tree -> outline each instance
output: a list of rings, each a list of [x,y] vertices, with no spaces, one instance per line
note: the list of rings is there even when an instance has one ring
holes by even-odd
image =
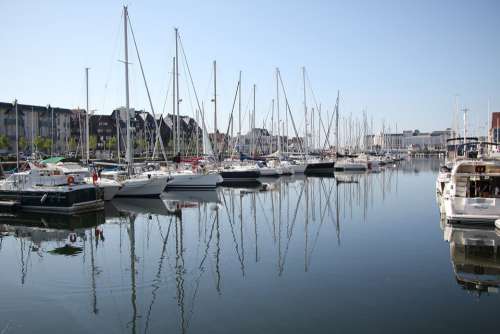
[[[34,144],[37,150],[40,151],[44,151],[44,145],[45,139],[43,137],[37,136],[34,141]]]
[[[112,137],[108,140],[107,144],[108,148],[109,151],[116,150],[117,141],[116,137]]]
[[[9,143],[8,138],[6,135],[0,135],[0,149],[7,149],[9,147]]]
[[[73,137],[72,136],[69,140],[68,144],[69,146],[70,151],[76,151],[77,147],[77,142],[75,138]]]
[[[89,137],[89,149],[91,150],[95,150],[97,146],[97,140],[96,136],[93,135]]]
[[[47,153],[49,153],[52,147],[52,140],[49,138],[44,138],[43,141],[42,150],[46,152]]]
[[[20,137],[19,140],[19,147],[21,151],[25,151],[28,147],[28,143],[25,137]]]

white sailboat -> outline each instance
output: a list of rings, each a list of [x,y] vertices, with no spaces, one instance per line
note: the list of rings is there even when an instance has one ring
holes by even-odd
[[[122,186],[119,190],[116,196],[121,197],[158,197],[165,189],[169,179],[168,175],[156,173],[149,173],[133,174],[133,153],[130,123],[129,83],[128,70],[128,40],[127,36],[128,32],[128,11],[127,6],[124,6],[124,47],[125,59],[124,63],[125,69],[125,88],[126,104],[125,108],[126,116],[126,128],[127,142],[126,140],[127,149],[126,153],[127,157],[127,172],[123,173],[119,171],[110,171],[101,173],[101,177],[112,179],[121,182]]]

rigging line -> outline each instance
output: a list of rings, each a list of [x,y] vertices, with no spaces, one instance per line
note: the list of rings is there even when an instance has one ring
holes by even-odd
[[[108,69],[104,86],[104,90],[102,98],[102,111],[106,110],[106,99],[107,95],[106,92],[108,88],[108,86],[113,70],[113,59],[114,59],[117,52],[119,38],[122,24],[123,16],[123,11],[120,18],[118,27],[116,29],[114,46],[113,48],[112,55],[109,60]]]
[[[189,103],[191,107],[191,113],[192,119],[196,120],[195,109],[194,105],[193,107],[193,102],[191,93],[191,89],[193,89],[193,93],[194,93],[197,105],[199,106],[199,103],[197,99],[197,95],[194,87],[194,83],[192,88],[190,87],[189,82],[185,82],[187,90]],[[187,78],[189,73],[188,72],[187,62],[185,56],[184,58],[185,62],[181,62],[183,66],[184,74]],[[190,141],[185,149],[186,153],[191,150],[192,152],[194,149],[195,142],[191,141]],[[191,137],[195,136],[191,133]]]
[[[170,93],[170,89],[172,86],[172,76],[169,75],[169,78],[167,88],[163,105],[161,115],[162,118],[165,112],[167,101]]]
[[[201,109],[201,108],[197,93],[192,76],[188,61],[187,60],[187,56],[186,56],[180,33],[178,33],[178,38],[181,51],[181,53],[183,56],[186,68],[189,75],[191,85],[192,85],[193,90],[198,108],[200,111]],[[212,78],[211,76],[210,83],[211,83]],[[208,87],[207,90],[208,92]]]
[[[299,138],[299,137],[295,123],[290,107],[286,93],[283,82],[282,78],[281,73],[278,68],[278,76],[280,80],[281,85],[285,100],[285,104],[287,109],[289,113],[292,124],[296,137]],[[299,144],[302,151],[303,152],[305,152],[304,148],[300,140],[299,139]]]
[[[172,219],[170,219],[168,229],[167,236],[164,240],[162,250],[159,261],[158,269],[154,280],[152,284],[153,289],[152,290],[152,298],[148,310],[146,317],[146,321],[145,328],[144,332],[147,333],[149,328],[150,317],[154,303],[156,299],[157,294],[156,293],[160,287],[161,278],[161,274],[167,246],[168,236],[169,235],[172,223]],[[161,228],[160,233],[161,235]]]
[[[312,255],[314,251],[318,241],[320,232],[323,224],[327,207],[325,207],[324,212],[320,220],[320,223],[314,239],[313,242],[311,249],[308,255],[308,263],[310,264],[312,259]],[[330,187],[330,189],[327,200],[326,201],[327,205],[329,205],[330,198],[333,191],[333,183]],[[322,181],[320,178],[320,182],[322,185],[324,193],[326,194],[326,190],[324,187],[323,179]]]
[[[284,267],[289,248],[290,243],[293,235],[294,227],[296,222],[299,205],[298,205],[301,201],[302,196],[304,192],[305,186],[305,182],[302,186],[300,194],[297,202],[296,211],[295,209],[293,220],[289,231],[287,231],[287,242],[285,246],[284,253],[282,258],[282,262],[280,265],[280,269],[279,276],[280,274],[280,277],[284,270]]]
[[[239,246],[236,240],[236,236],[234,232],[234,227],[233,222],[231,218],[231,216],[228,210],[226,201],[224,193],[222,191],[222,197],[228,218],[229,223],[231,228],[231,231],[234,243],[235,243],[235,248],[241,267],[243,274],[244,272],[244,265],[242,261],[242,258],[239,252]]]
[[[146,91],[153,116],[156,130],[159,134],[159,128],[156,119],[154,108],[150,94],[149,88],[147,84],[147,81],[145,75],[136,40],[130,17],[129,17],[127,13],[127,16],[132,36],[140,68]],[[167,156],[165,152],[163,141],[161,135],[158,135],[158,136],[160,143],[162,152],[165,162],[167,162]]]
[[[308,83],[309,89],[313,98],[315,105],[317,110],[320,110],[312,85],[307,71],[305,71],[305,75]],[[325,142],[324,146],[323,144],[323,149],[326,145],[326,141],[327,142],[330,147],[331,145],[329,138],[326,133],[322,119],[320,117],[320,125],[322,130],[326,137]],[[329,135],[330,131],[331,123],[330,122],[328,133]]]
[[[221,153],[222,155],[226,148],[226,146],[229,146],[228,138],[230,129],[231,128],[231,124],[233,121],[233,116],[234,110],[236,103],[240,87],[240,82],[238,81],[233,101],[233,104],[227,129],[225,138],[224,139],[224,145],[220,153]]]
[[[181,53],[183,56],[185,64],[186,65],[188,74],[189,74],[190,82],[192,86],[196,101],[198,108],[199,109],[203,126],[202,132],[203,131],[209,132],[208,131],[205,123],[205,119],[204,110],[200,105],[199,99],[198,96],[189,65],[180,34],[180,33],[177,34],[181,51]],[[211,70],[211,74],[209,82],[206,91],[205,96],[206,96],[215,74]],[[213,149],[211,141],[210,140],[207,144],[211,146],[210,148],[213,152]],[[216,132],[216,128],[214,132],[215,134]]]

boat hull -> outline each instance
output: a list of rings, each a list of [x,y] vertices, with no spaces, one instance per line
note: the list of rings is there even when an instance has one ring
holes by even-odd
[[[500,199],[494,198],[472,198],[454,197],[444,198],[444,207],[446,214],[446,219],[451,222],[476,223],[493,223],[500,218]]]
[[[153,176],[151,177],[143,177],[127,179],[122,182],[122,186],[118,192],[115,197],[159,197],[161,193],[165,190],[167,183],[169,179],[166,175],[165,177],[159,176]]]
[[[23,190],[19,191],[7,190],[0,190],[0,201],[13,203],[11,209],[16,210],[18,209],[24,212],[43,213],[72,214],[88,212],[100,210],[104,209],[104,203],[99,192],[95,188],[75,189],[70,189],[66,191],[50,190]]]
[[[221,177],[223,178],[223,182],[257,182],[257,180],[261,175],[261,173],[257,170],[224,170],[220,172]]]
[[[312,163],[308,163],[304,173],[307,175],[328,175],[333,174],[334,170],[335,162],[316,162]]]
[[[213,189],[217,187],[217,185],[223,181],[222,177],[216,173],[210,174],[174,174],[167,184],[167,190],[176,189],[176,190],[209,189]]]

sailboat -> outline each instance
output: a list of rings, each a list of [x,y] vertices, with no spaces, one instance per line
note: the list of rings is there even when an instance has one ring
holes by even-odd
[[[167,186],[167,190],[177,189],[178,190],[189,190],[196,189],[200,190],[207,189],[213,189],[217,187],[217,185],[223,182],[222,177],[215,171],[210,171],[200,166],[192,165],[186,165],[193,168],[181,168],[187,166],[182,164],[181,163],[180,168],[170,172],[169,176],[170,176]],[[179,103],[174,103],[180,101],[179,95],[178,66],[179,53],[178,50],[179,35],[177,29],[175,29],[176,49],[176,55],[174,59],[174,66],[173,80],[175,89],[173,89],[174,99],[173,98],[174,116],[177,110],[177,122],[174,123],[174,138],[176,139],[178,154],[180,157],[180,146]],[[205,139],[205,134],[206,130],[204,120],[204,114],[202,114],[203,134],[203,139]],[[214,73],[216,64],[214,60]],[[204,141],[204,146],[208,144]],[[214,83],[217,81],[214,77]]]
[[[122,186],[116,195],[118,197],[158,197],[164,191],[170,176],[159,173],[148,172],[136,174],[134,172],[133,163],[132,132],[130,128],[130,105],[129,100],[128,53],[128,9],[125,5],[123,8],[124,26],[124,47],[125,59],[124,63],[125,69],[125,88],[126,104],[125,108],[126,116],[126,128],[127,142],[126,140],[127,149],[126,153],[127,157],[127,172],[117,171],[108,171],[100,173],[102,178],[113,179],[120,182]]]

